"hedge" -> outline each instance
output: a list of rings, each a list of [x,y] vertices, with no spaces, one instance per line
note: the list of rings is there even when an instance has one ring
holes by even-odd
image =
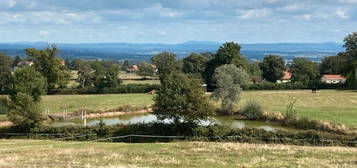
[[[119,85],[118,87],[114,88],[106,88],[102,89],[94,88],[82,88],[84,89],[76,88],[67,88],[58,90],[52,94],[112,94],[131,93],[147,93],[153,90],[159,89],[160,85],[154,84],[129,84],[127,85]]]

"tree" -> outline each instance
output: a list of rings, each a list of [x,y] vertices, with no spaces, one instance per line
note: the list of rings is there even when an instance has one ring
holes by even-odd
[[[45,78],[37,71],[32,67],[21,67],[16,70],[13,75],[9,86],[10,93],[10,97],[13,96],[17,95],[20,93],[28,95],[32,97],[34,101],[40,101],[42,95],[46,94],[46,91],[47,87]]]
[[[184,73],[188,73],[193,74],[199,77],[202,75],[205,69],[206,64],[208,60],[208,59],[203,56],[200,54],[195,53],[191,53],[189,56],[183,59],[183,69],[182,69]]]
[[[292,64],[290,68],[290,72],[292,73],[292,79],[290,79],[294,82],[300,82],[306,85],[311,85],[315,83],[319,80],[319,76],[320,76],[317,63],[315,63],[305,58],[294,58]]]
[[[331,74],[342,75],[346,76],[349,72],[351,68],[348,62],[349,62],[348,55],[344,52],[342,52],[334,56],[325,57],[325,58],[321,60],[321,63],[319,67],[319,70],[322,75]]]
[[[93,71],[91,67],[89,62],[82,62],[77,66],[79,66],[78,71],[78,75],[77,82],[79,83],[78,87],[81,88],[89,88],[93,86],[94,84],[94,75],[92,71]]]
[[[112,88],[116,88],[122,81],[118,78],[119,66],[119,65],[113,62],[107,61],[94,61],[91,65],[94,71],[94,87],[95,87],[100,90],[98,91],[102,91],[105,89]]]
[[[7,90],[7,88],[10,80],[11,74],[11,69],[13,62],[12,58],[5,55],[1,53],[0,54],[0,92],[8,91]]]
[[[176,123],[186,122],[189,123],[196,123],[202,120],[206,120],[209,116],[213,115],[213,108],[200,84],[199,80],[195,78],[188,78],[185,74],[181,73],[173,73],[167,75],[162,81],[161,86],[156,97],[154,99],[155,103],[153,106],[153,112],[159,120],[167,119],[172,120]]]
[[[122,72],[123,71],[127,71],[130,67],[129,66],[129,61],[127,60],[125,60],[121,67]]]
[[[227,114],[232,114],[233,112],[233,105],[239,101],[241,89],[241,85],[245,83],[249,80],[249,76],[246,72],[246,71],[241,68],[237,68],[237,66],[232,64],[226,64],[228,65],[223,65],[217,68],[213,76],[216,86],[216,88],[213,94],[213,97],[221,101],[221,107],[223,112]]]
[[[9,110],[8,111],[8,116],[9,120],[19,127],[26,131],[30,131],[34,128],[39,127],[44,119],[41,113],[39,102],[33,100],[33,98],[29,95],[20,92],[15,95],[11,96],[11,101],[8,101],[7,106]]]
[[[26,54],[30,57],[30,59],[34,60],[34,66],[37,71],[38,71],[46,78],[47,82],[48,91],[50,92],[57,88],[65,88],[70,78],[70,73],[67,69],[62,63],[63,60],[58,57],[58,53],[59,51],[56,46],[51,46],[43,50],[38,50],[33,48],[27,49],[25,50]]]
[[[345,37],[344,42],[345,42],[343,46],[346,48],[346,53],[348,60],[345,66],[349,67],[348,70],[347,79],[347,83],[350,88],[352,88],[356,89],[357,87],[357,32],[355,32]]]
[[[259,62],[253,62],[248,64],[248,69],[247,71],[250,76],[252,82],[255,83],[262,81],[262,71],[261,71],[259,66]]]
[[[173,71],[177,71],[178,68],[176,64],[176,55],[173,53],[167,52],[164,52],[160,53],[151,58],[151,60],[152,64],[156,66],[158,70],[160,77],[161,78],[168,74],[172,73]]]
[[[233,64],[244,69],[247,69],[248,63],[247,59],[240,54],[241,47],[239,44],[232,42],[228,42],[226,43],[225,43],[218,49],[216,54],[215,54],[214,58],[207,62],[206,68],[204,73],[204,77],[209,89],[210,89],[215,85],[213,79],[212,81],[212,76],[214,73],[216,68],[222,65],[227,64]]]
[[[16,67],[18,64],[19,63],[21,62],[21,58],[17,55],[14,60],[12,66],[12,67]]]
[[[285,68],[284,62],[282,58],[278,56],[274,55],[269,55],[264,58],[262,63],[260,63],[260,68],[262,71],[262,77],[266,80],[271,82],[275,82],[280,79],[284,76],[284,72]]]
[[[144,78],[142,79],[146,79],[148,75],[149,76],[153,76],[155,72],[153,66],[151,64],[144,62],[142,62],[138,64],[138,71],[136,73],[141,76]]]

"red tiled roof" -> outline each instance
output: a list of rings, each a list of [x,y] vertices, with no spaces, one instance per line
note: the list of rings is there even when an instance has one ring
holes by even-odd
[[[324,75],[323,78],[330,79],[344,79],[346,78],[341,75]]]
[[[290,80],[292,75],[290,72],[286,71],[284,71],[284,75],[282,79],[283,80]]]

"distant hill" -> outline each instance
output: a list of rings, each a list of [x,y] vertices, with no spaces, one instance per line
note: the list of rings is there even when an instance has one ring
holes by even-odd
[[[60,56],[66,59],[83,58],[91,59],[124,60],[126,59],[136,61],[148,60],[157,53],[164,51],[168,51],[176,53],[180,59],[192,52],[215,52],[222,43],[207,41],[190,41],[185,43],[175,44],[147,43],[83,43],[79,44],[61,43],[57,45],[61,51]],[[344,50],[342,44],[330,42],[326,43],[265,43],[245,44],[241,44],[242,48],[242,54],[252,60],[261,60],[266,54],[276,54],[282,56],[285,60],[290,60],[296,57],[306,57],[312,60],[317,61],[326,56],[330,55],[334,55]],[[13,56],[19,55],[23,57],[25,56],[24,49],[29,48],[35,48],[42,49],[49,44],[42,42],[17,42],[15,43],[0,43],[0,52]]]

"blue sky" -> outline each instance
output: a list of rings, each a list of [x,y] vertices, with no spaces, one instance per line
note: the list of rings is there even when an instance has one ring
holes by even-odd
[[[0,42],[41,41],[53,43],[110,42],[168,43],[178,43],[186,41],[216,41],[220,42],[231,41],[242,43],[300,42],[341,42],[346,35],[357,30],[357,0],[0,0]]]

